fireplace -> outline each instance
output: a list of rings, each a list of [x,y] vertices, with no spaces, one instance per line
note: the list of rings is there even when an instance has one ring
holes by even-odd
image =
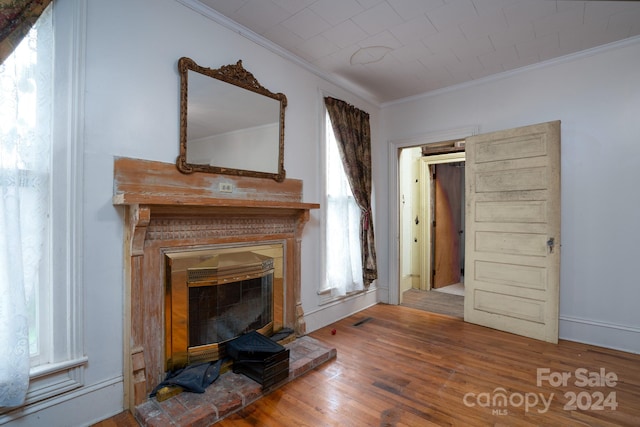
[[[167,264],[180,263],[195,254],[196,260],[208,250],[222,250],[223,257],[255,257],[261,269],[247,274],[261,279],[259,287],[269,287],[268,268],[268,258],[274,259],[272,325],[259,319],[269,329],[290,328],[299,336],[306,334],[300,295],[301,283],[300,264],[303,227],[309,218],[309,210],[319,208],[318,204],[302,202],[302,181],[290,179],[279,182],[267,179],[196,173],[189,175],[179,173],[174,164],[116,157],[114,164],[114,205],[124,207],[125,328],[124,355],[125,408],[132,408],[146,401],[149,394],[164,378],[169,366],[189,363],[190,358],[215,358],[223,351],[227,334],[213,340],[209,334],[214,334],[207,326],[193,338],[193,346],[188,343],[191,338],[184,329],[180,338],[185,344],[175,351],[180,361],[174,362],[174,334],[167,340],[167,303],[173,304],[177,302],[166,290],[166,282],[173,279],[167,271]],[[184,276],[187,268],[209,274],[215,269],[215,262],[207,254],[201,261],[184,268]],[[262,252],[264,245],[280,245],[281,256]],[[218,272],[223,280],[236,277],[232,271],[221,271],[218,257]],[[194,291],[194,297],[208,299],[212,290]],[[181,316],[168,322],[186,322],[187,310]],[[236,330],[253,329],[257,324],[250,322]],[[258,285],[254,282],[245,284],[251,294]],[[210,278],[204,280],[208,288],[214,280]],[[220,188],[232,188],[232,192],[220,192]],[[194,279],[191,288],[200,287]],[[189,296],[182,296],[185,307]],[[209,354],[215,343],[219,348]],[[239,291],[232,287],[230,293]],[[204,316],[204,324],[210,320]]]
[[[283,245],[279,243],[266,243],[260,245],[218,246],[189,250],[168,251],[164,254],[166,270],[165,315],[165,370],[170,371],[190,364],[223,359],[226,355],[226,343],[248,332],[256,331],[268,336],[282,328],[284,318],[282,309],[283,289]]]

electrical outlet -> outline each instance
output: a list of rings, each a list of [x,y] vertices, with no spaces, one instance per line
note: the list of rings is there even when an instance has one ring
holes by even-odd
[[[231,183],[225,183],[221,182],[220,184],[219,182],[219,191],[221,192],[228,193],[232,193],[233,191],[233,184]]]

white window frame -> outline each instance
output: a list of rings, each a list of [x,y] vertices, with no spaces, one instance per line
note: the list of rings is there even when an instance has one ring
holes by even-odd
[[[49,361],[31,368],[29,387],[24,405],[14,409],[0,408],[0,425],[56,404],[65,399],[61,394],[84,386],[84,369],[88,360],[84,353],[82,322],[83,317],[82,242],[82,198],[83,152],[84,66],[86,25],[86,1],[57,0],[53,2],[54,59],[53,110],[51,187],[52,219],[50,225],[50,242],[51,290],[48,301],[49,336],[44,341],[49,347],[48,351]]]

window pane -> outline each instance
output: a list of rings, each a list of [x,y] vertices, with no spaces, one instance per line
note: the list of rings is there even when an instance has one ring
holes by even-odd
[[[326,118],[326,204],[326,231],[325,235],[326,245],[326,276],[324,288],[331,289],[333,296],[341,296],[364,289],[363,283],[361,253],[359,238],[360,209],[357,205],[351,191],[341,158],[331,123],[327,113]]]
[[[3,237],[0,253],[0,267],[7,272],[3,286],[20,286],[29,320],[29,351],[32,358],[32,366],[46,361],[46,334],[41,327],[46,327],[48,308],[46,304],[50,285],[49,272],[49,250],[51,122],[52,52],[52,14],[50,6],[40,18],[35,26],[0,67],[0,207],[3,223],[0,227]]]

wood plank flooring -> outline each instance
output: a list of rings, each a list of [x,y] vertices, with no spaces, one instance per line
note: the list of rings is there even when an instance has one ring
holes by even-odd
[[[554,345],[466,323],[459,319],[400,306],[379,304],[310,334],[338,349],[337,359],[288,384],[217,424],[222,427],[263,426],[477,426],[495,425],[516,426],[640,426],[640,355],[611,350],[567,341]],[[544,369],[548,376],[538,381],[537,369]],[[553,384],[553,379],[569,376],[564,384]],[[592,384],[583,386],[583,376]]]
[[[425,311],[457,317],[462,319],[464,316],[464,296],[445,293],[433,290],[429,291],[425,291],[414,289],[409,289],[403,293],[403,299],[402,306],[409,307]]]
[[[139,424],[130,412],[126,411],[93,425],[92,427],[139,427]]]

